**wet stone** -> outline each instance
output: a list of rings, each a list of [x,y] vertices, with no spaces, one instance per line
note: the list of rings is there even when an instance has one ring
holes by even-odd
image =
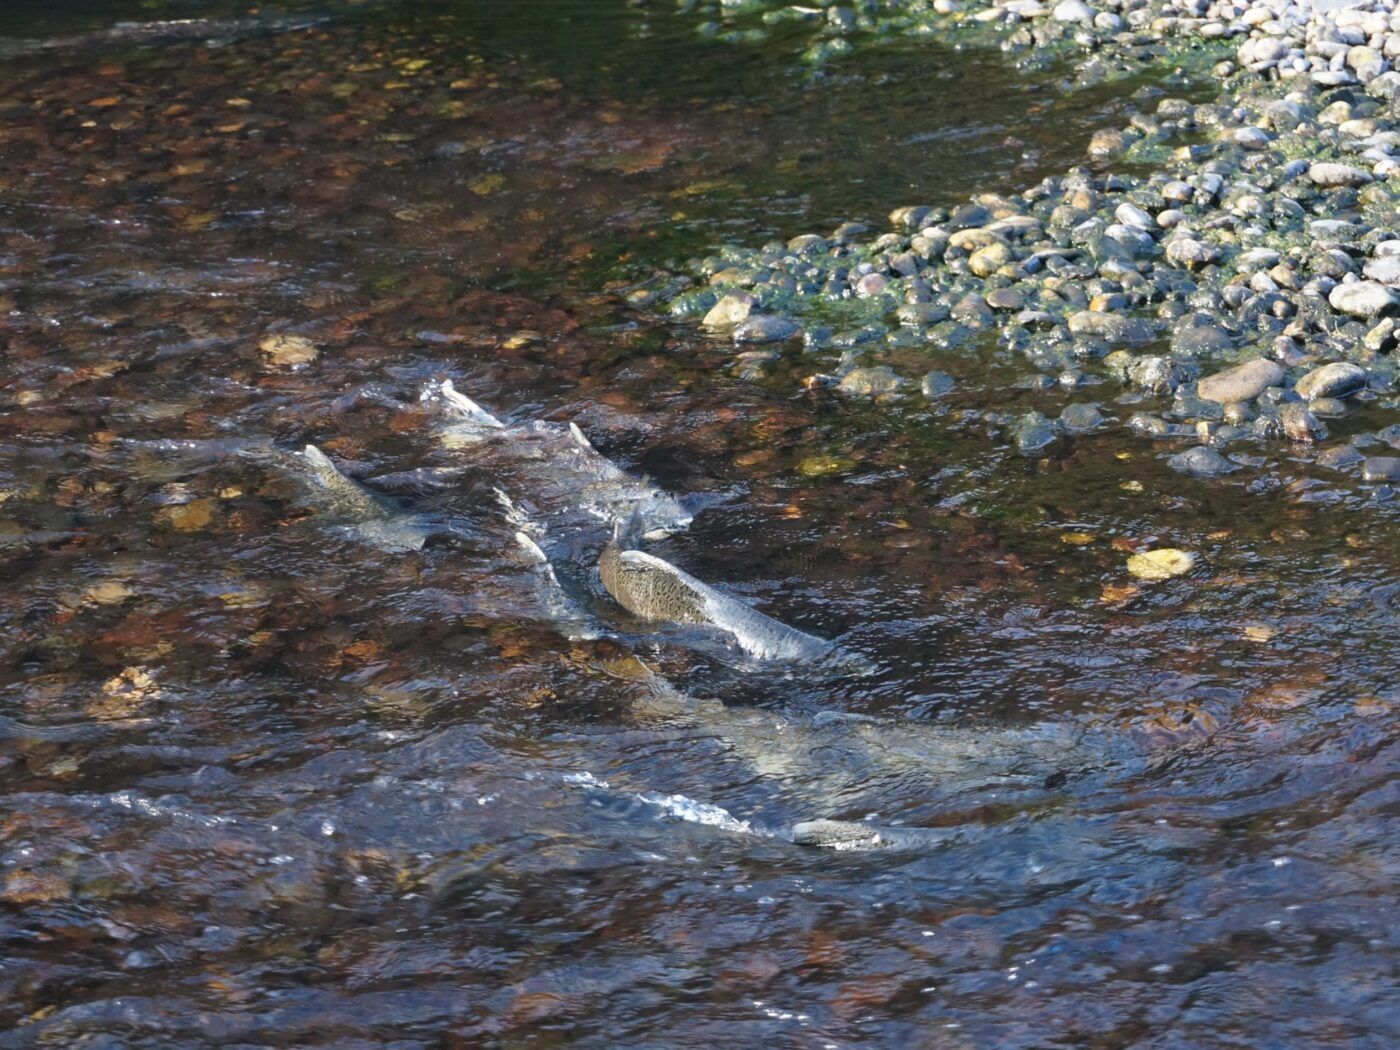
[[[1128,346],[1145,344],[1155,338],[1155,330],[1149,323],[1141,319],[1121,315],[1088,311],[1082,311],[1069,316],[1068,323],[1069,331],[1076,336],[1091,336],[1099,338],[1113,346]]]
[[[1363,461],[1364,457],[1353,445],[1340,445],[1321,451],[1316,458],[1316,463],[1320,466],[1330,469],[1342,471],[1351,469]]]
[[[702,324],[711,328],[728,328],[739,324],[749,318],[756,304],[754,297],[747,293],[731,293],[725,295],[708,311],[703,319]]]
[[[800,327],[794,322],[785,318],[766,315],[752,316],[736,328],[733,334],[734,342],[744,344],[779,342],[792,338],[800,334]]]
[[[1068,405],[1062,411],[1059,418],[1061,425],[1067,430],[1073,432],[1083,432],[1095,429],[1104,423],[1105,419],[1097,405],[1090,403]]]
[[[1281,384],[1285,375],[1284,369],[1274,361],[1261,358],[1245,362],[1232,368],[1203,379],[1197,385],[1198,397],[1223,404],[1250,401],[1269,387]]]
[[[955,382],[953,378],[945,373],[934,370],[924,375],[921,385],[923,395],[930,399],[944,396],[952,392],[955,387]]]
[[[837,389],[847,396],[868,397],[892,392],[903,386],[904,380],[888,366],[876,366],[855,369],[842,377]]]
[[[1200,356],[1228,351],[1232,346],[1232,339],[1225,330],[1217,326],[1209,325],[1203,325],[1183,329],[1173,336],[1171,347],[1173,353],[1185,356]]]
[[[1335,362],[1320,367],[1308,373],[1299,380],[1295,389],[1300,396],[1310,401],[1322,398],[1341,398],[1364,388],[1367,383],[1367,372],[1363,368],[1348,362]]]
[[[1008,432],[1020,454],[1031,455],[1044,450],[1059,438],[1059,433],[1056,427],[1040,413],[1032,412],[1015,419],[1010,426]]]
[[[1198,476],[1220,476],[1239,469],[1237,465],[1232,463],[1212,448],[1205,446],[1198,446],[1170,457],[1168,463],[1172,469],[1182,473]]]
[[[1368,481],[1400,481],[1400,457],[1376,456],[1366,458],[1362,464],[1362,477]]]
[[[1311,412],[1303,403],[1291,402],[1282,406],[1279,413],[1279,420],[1284,436],[1293,441],[1303,443],[1311,443],[1327,437],[1327,428]]]

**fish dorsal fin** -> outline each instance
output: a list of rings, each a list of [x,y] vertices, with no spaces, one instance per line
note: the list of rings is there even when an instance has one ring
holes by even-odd
[[[595,451],[594,447],[575,422],[570,421],[568,425],[570,433],[576,444],[582,449],[588,451]]]
[[[525,531],[517,531],[514,536],[527,558],[536,564],[544,566],[550,566],[547,556],[534,540]]]
[[[523,533],[541,535],[544,531],[539,524],[531,520],[527,513],[519,506],[505,490],[499,487],[493,487],[495,497],[502,507],[508,521]]]
[[[497,429],[503,429],[505,425],[501,421],[470,398],[456,390],[451,379],[445,379],[434,387],[430,385],[424,392],[423,398],[428,399],[434,394],[440,397],[444,404],[468,421],[482,427]]]

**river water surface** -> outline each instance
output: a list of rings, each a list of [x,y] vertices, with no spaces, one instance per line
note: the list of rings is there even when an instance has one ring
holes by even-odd
[[[1002,353],[897,347],[889,360],[909,376],[940,367],[959,383],[944,403],[853,404],[797,391],[814,366],[795,348],[758,374],[733,367],[732,349],[646,311],[662,269],[728,241],[752,244],[986,191],[1015,192],[1079,162],[1094,129],[1119,122],[1135,83],[1073,92],[1054,74],[1013,74],[996,56],[907,43],[810,71],[780,27],[761,47],[707,40],[674,4],[583,1],[262,5],[254,17],[317,15],[314,25],[221,28],[214,39],[137,40],[98,33],[123,20],[250,17],[246,4],[10,1],[0,28],[0,440],[0,1046],[685,1047],[1387,1046],[1396,1040],[1396,515],[1379,495],[1339,488],[1281,450],[1248,482],[1185,479],[1123,433],[1075,438],[1041,459],[1016,456],[975,421],[982,410],[1058,410],[1069,395],[1022,390]],[[552,622],[492,489],[503,484],[530,506],[532,474],[443,444],[419,388],[444,377],[508,420],[574,421],[615,462],[688,500],[696,522],[651,550],[862,659],[857,670],[754,665],[710,638],[633,621],[606,600],[589,573],[607,528],[581,523],[557,568],[595,629],[573,633]],[[333,525],[285,467],[306,442],[439,528],[423,550],[386,552]],[[929,830],[913,848],[838,853],[794,845],[787,828],[818,816]],[[1157,545],[1198,554],[1190,575],[1146,584],[1124,570],[1129,553]],[[276,333],[310,339],[320,356],[299,368],[274,363],[258,344]]]

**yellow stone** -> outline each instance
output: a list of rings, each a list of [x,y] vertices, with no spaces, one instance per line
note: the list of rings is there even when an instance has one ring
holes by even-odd
[[[469,189],[480,196],[489,196],[503,187],[506,181],[503,175],[497,174],[491,174],[479,178],[469,183]]]
[[[1193,569],[1197,561],[1196,554],[1174,548],[1160,548],[1133,555],[1127,560],[1127,569],[1133,575],[1141,579],[1153,581],[1163,580],[1185,574]]]
[[[1246,640],[1258,643],[1266,643],[1272,640],[1277,633],[1275,628],[1264,625],[1248,625],[1243,628],[1243,635]]]
[[[274,364],[281,365],[295,366],[309,363],[315,360],[319,352],[314,343],[302,336],[279,333],[266,336],[259,342],[259,348]]]
[[[797,468],[800,473],[809,477],[825,476],[838,473],[850,467],[851,461],[841,457],[822,455],[815,455],[803,459],[798,463]]]
[[[170,526],[179,531],[188,532],[197,531],[206,527],[211,523],[215,507],[214,500],[207,498],[193,500],[188,503],[164,508],[160,513]]]

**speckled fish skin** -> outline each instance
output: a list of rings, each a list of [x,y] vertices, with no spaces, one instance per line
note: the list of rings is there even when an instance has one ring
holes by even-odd
[[[340,528],[353,538],[388,552],[420,551],[431,531],[420,519],[403,511],[389,500],[372,492],[346,475],[316,446],[308,444],[297,457],[301,467],[300,475],[309,494],[322,512],[337,521]]]
[[[832,651],[832,644],[788,626],[698,580],[673,565],[643,551],[623,549],[616,538],[605,547],[597,563],[604,588],[623,608],[644,619],[676,623],[712,626],[731,635],[742,650],[759,659],[797,662],[818,660]]]

